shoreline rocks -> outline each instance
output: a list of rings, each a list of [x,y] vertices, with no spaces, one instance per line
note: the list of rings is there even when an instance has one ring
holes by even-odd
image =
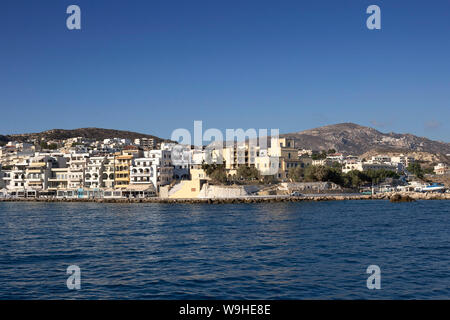
[[[359,200],[388,200],[392,202],[409,202],[417,200],[450,200],[450,194],[416,193],[382,193],[384,194],[366,195],[343,194],[329,195],[305,195],[297,197],[284,196],[270,197],[254,197],[216,198],[201,198],[181,199],[159,198],[122,199],[62,199],[50,198],[46,199],[42,198],[18,198],[0,199],[0,202],[66,202],[77,203],[81,202],[104,203],[150,203],[173,204],[226,204],[249,203],[271,203],[284,202],[317,201],[336,201]]]
[[[417,201],[408,195],[396,194],[394,194],[394,195],[390,197],[390,202],[394,202],[392,203],[399,202],[412,202]]]

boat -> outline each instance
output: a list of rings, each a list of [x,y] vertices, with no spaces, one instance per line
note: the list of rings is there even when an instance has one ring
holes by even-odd
[[[422,192],[445,192],[446,189],[444,185],[438,183],[435,183],[422,187]]]

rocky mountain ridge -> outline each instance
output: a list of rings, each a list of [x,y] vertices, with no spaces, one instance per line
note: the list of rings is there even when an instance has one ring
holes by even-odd
[[[445,156],[450,153],[450,143],[431,140],[427,138],[415,136],[411,134],[383,133],[372,128],[362,126],[352,123],[341,123],[293,133],[282,134],[281,137],[289,137],[294,139],[296,143],[296,147],[315,150],[325,150],[334,149],[346,154],[361,155],[367,152],[375,150],[381,152],[401,152],[405,153],[412,152],[423,152],[433,154],[437,154]]]

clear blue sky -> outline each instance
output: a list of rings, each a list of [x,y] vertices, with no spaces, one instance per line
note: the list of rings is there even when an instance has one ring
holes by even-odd
[[[382,131],[407,132],[449,142],[450,136],[450,1],[361,0],[295,1],[234,0],[154,1],[49,0],[35,1],[2,0],[0,4],[0,104],[2,119],[0,129],[1,134],[39,131],[55,128],[100,127],[130,130],[168,137],[175,128],[192,129],[194,120],[203,120],[205,128],[279,128],[282,133],[293,132],[333,123],[350,122],[371,126]],[[71,4],[80,5],[82,12],[82,31],[69,31],[66,27],[66,8]],[[366,7],[374,3],[381,7],[382,30],[369,31],[366,27]]]

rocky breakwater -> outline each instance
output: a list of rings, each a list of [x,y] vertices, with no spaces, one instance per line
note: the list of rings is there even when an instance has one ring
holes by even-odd
[[[395,194],[390,197],[390,202],[411,202],[416,201],[416,200],[408,195],[396,194]]]
[[[396,193],[392,193],[389,195],[389,199],[393,202],[409,202],[417,200],[450,200],[450,193],[435,193],[429,192],[425,193],[415,192],[398,192]]]
[[[121,198],[117,199],[77,199],[37,198],[16,198],[0,199],[0,201],[9,202],[15,202],[19,201],[24,202],[84,202],[107,203],[160,203],[175,204],[179,203],[192,204],[199,204],[203,203],[210,204],[220,204],[251,203],[264,203],[287,202],[314,201],[328,201],[351,200],[369,200],[374,198],[369,195],[352,195],[338,194],[336,195],[310,195],[312,196],[305,195],[296,197],[283,195],[277,196],[251,196],[211,198],[186,198],[182,199],[178,198],[152,198],[130,199]]]
[[[351,194],[345,194],[309,195],[305,194],[297,197],[285,195],[273,196],[248,196],[224,198],[186,198],[182,199],[160,198],[156,197],[152,198],[129,199],[125,198],[113,199],[68,199],[46,198],[0,198],[0,202],[15,202],[19,201],[26,202],[84,202],[107,203],[156,203],[179,204],[225,204],[248,203],[264,203],[287,202],[314,201],[333,201],[356,200],[389,200],[392,202],[407,202],[417,200],[450,200],[450,193],[398,193],[382,193],[373,195]]]

